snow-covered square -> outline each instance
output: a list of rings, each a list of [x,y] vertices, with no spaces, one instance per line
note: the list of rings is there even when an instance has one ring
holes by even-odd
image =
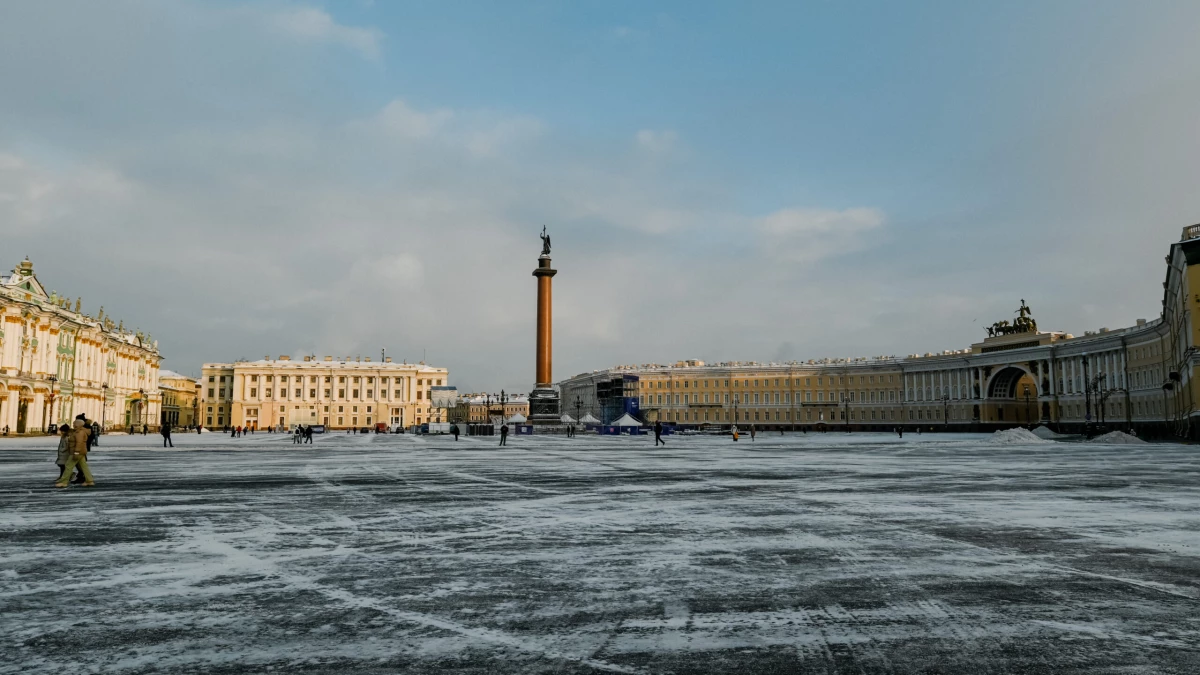
[[[0,439],[0,673],[414,673],[1200,673],[1200,458],[1191,445],[1044,442],[965,435],[763,434],[734,443],[728,436],[672,436],[657,450],[651,437],[514,437],[501,449],[496,439],[332,434],[298,447],[287,436],[259,434],[249,437],[175,434],[175,450],[163,450],[158,436],[104,436],[90,459],[98,487],[54,490],[53,439]]]

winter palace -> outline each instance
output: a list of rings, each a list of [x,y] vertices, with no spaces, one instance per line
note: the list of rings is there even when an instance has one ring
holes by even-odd
[[[922,355],[762,364],[683,361],[670,365],[623,366],[579,375],[559,383],[564,410],[573,415],[587,412],[606,422],[628,412],[645,420],[699,427],[755,424],[761,429],[821,428],[890,430],[897,427],[981,430],[1024,424],[1047,424],[1072,431],[1090,423],[1132,428],[1149,435],[1200,436],[1192,421],[1197,415],[1197,329],[1191,320],[1191,306],[1200,307],[1200,225],[1185,228],[1180,242],[1172,244],[1167,260],[1160,317],[1119,330],[1102,329],[1079,336],[1040,330],[1023,299],[1012,317],[987,328],[987,337],[965,349]]]
[[[156,343],[148,335],[128,330],[104,315],[103,307],[95,318],[81,312],[81,300],[72,303],[55,292],[47,292],[34,273],[33,263],[25,258],[9,276],[0,276],[0,381],[6,395],[0,397],[0,433],[17,434],[42,433],[52,425],[68,422],[80,413],[108,427],[146,424],[156,428],[159,420],[160,395],[157,383],[161,357]]]

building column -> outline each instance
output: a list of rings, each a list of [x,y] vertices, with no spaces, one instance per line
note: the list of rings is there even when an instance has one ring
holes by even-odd
[[[9,390],[7,393],[7,399],[4,412],[3,424],[0,424],[0,428],[7,426],[11,435],[15,433],[17,422],[17,416],[19,404],[19,390]]]

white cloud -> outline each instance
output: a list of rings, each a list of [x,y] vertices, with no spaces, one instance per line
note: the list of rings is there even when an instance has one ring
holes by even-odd
[[[338,23],[325,11],[312,7],[301,7],[268,13],[264,17],[271,28],[298,40],[334,44],[355,50],[368,58],[378,58],[383,35],[378,29],[347,26]]]
[[[455,149],[477,157],[493,156],[513,146],[535,140],[543,133],[543,125],[538,119],[522,116],[506,116],[484,111],[453,111],[448,109],[418,110],[401,99],[390,101],[375,117],[350,123],[349,127],[365,138],[376,136],[397,142],[429,142],[437,144],[443,149]]]
[[[414,109],[403,100],[394,100],[386,105],[376,118],[378,124],[390,137],[406,140],[417,140],[429,138],[443,129],[453,116],[450,110],[436,110],[429,112],[421,112]]]
[[[676,132],[671,130],[659,131],[644,129],[638,131],[635,136],[638,147],[647,152],[657,155],[664,154],[674,149],[678,140],[678,136]]]
[[[777,211],[759,220],[756,225],[767,251],[773,256],[796,262],[809,263],[859,250],[868,244],[870,234],[885,224],[884,212],[874,208],[851,208],[843,210],[831,210],[790,208]]]

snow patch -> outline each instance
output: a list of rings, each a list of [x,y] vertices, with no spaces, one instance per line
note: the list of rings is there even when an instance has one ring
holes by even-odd
[[[1045,440],[1054,440],[1066,437],[1066,435],[1055,432],[1043,425],[1038,427],[1032,431],[1033,434]]]
[[[1028,430],[1023,428],[1014,428],[995,432],[990,440],[994,443],[1008,445],[1045,444],[1054,442],[1043,438]]]
[[[1094,443],[1109,444],[1145,444],[1145,441],[1135,436],[1119,431],[1113,431],[1090,440]]]

